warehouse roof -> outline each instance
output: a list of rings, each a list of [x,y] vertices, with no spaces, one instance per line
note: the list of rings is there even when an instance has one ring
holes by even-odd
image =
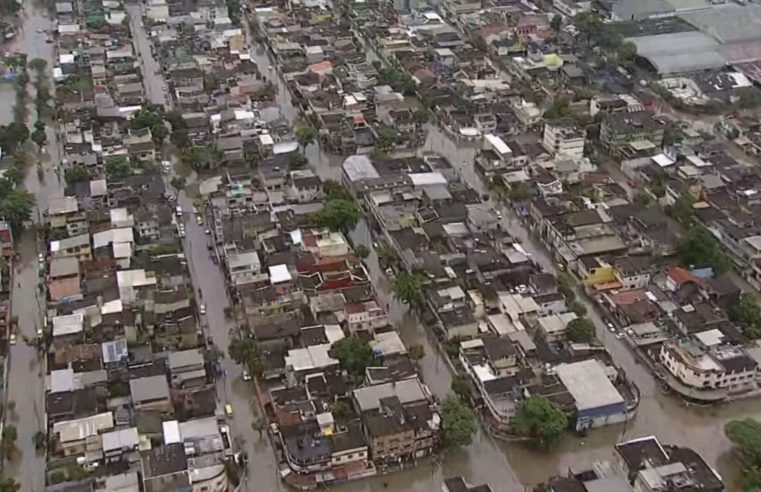
[[[582,411],[617,404],[624,403],[623,398],[608,378],[602,365],[595,358],[568,364],[561,364],[557,366],[557,375],[574,398],[578,410]]]
[[[742,6],[730,4],[721,8],[716,8],[684,13],[680,17],[707,34],[715,38],[722,43],[729,43],[761,39],[761,6],[755,5],[748,5]]]
[[[631,38],[627,39],[636,45],[638,55],[648,60],[660,74],[686,73],[723,67],[727,64],[727,60],[721,52],[721,47],[718,42],[706,34],[696,31],[692,31]]]

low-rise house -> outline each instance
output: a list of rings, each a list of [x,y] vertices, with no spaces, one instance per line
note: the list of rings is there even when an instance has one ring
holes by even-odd
[[[165,375],[158,375],[140,378],[131,379],[129,385],[133,405],[136,410],[154,410],[168,413],[172,411],[172,404],[170,398],[169,386]]]

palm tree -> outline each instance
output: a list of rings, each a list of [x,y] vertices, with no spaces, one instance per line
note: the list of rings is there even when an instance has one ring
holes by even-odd
[[[377,249],[376,251],[378,258],[379,263],[385,268],[388,268],[389,266],[397,264],[399,258],[396,252],[393,248],[386,246]]]

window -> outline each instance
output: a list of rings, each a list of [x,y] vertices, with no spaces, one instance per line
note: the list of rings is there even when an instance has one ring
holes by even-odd
[[[345,457],[348,459],[352,459],[354,456],[353,454],[349,454]]]

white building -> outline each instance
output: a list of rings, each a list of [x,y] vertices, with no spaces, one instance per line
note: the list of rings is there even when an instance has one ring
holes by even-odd
[[[542,144],[554,157],[561,156],[579,158],[584,157],[584,147],[586,139],[585,131],[578,128],[571,122],[563,120],[561,121],[548,122],[545,124]]]

